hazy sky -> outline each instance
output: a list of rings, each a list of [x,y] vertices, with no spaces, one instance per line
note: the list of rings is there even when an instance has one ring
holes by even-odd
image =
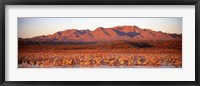
[[[68,29],[76,29],[81,30],[85,29],[94,30],[98,27],[105,27],[105,28],[117,26],[130,25],[135,25],[143,29],[145,28],[148,29],[170,33],[182,33],[182,18],[39,18],[19,17],[18,20],[18,37],[27,38],[36,36],[52,34],[56,32],[61,31]]]

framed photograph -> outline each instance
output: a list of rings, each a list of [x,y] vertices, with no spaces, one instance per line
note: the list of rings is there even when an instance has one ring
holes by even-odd
[[[53,85],[57,86],[62,85],[103,85],[130,86],[134,85],[139,86],[152,86],[156,85],[169,86],[198,86],[199,84],[199,39],[199,24],[200,4],[199,0],[144,0],[82,0],[47,0],[36,1],[14,0],[10,0],[6,1],[1,1],[1,30],[1,61],[0,67],[1,75],[1,86],[42,85]]]

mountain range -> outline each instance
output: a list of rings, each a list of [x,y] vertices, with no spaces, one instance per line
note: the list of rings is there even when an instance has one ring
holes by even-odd
[[[99,27],[94,30],[95,31],[85,30],[69,29],[62,31],[57,32],[53,34],[47,35],[38,36],[30,38],[24,38],[26,39],[20,38],[19,37],[19,42],[55,42],[72,43],[82,43],[99,42],[113,41],[120,40],[129,41],[146,40],[173,40],[182,39],[182,34],[175,34],[165,33],[161,31],[154,31],[150,29],[143,29],[136,26],[114,26],[116,27],[108,28]]]

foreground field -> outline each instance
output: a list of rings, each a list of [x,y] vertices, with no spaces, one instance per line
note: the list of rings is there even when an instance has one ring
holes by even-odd
[[[19,55],[19,66],[20,68],[27,67],[71,67],[113,67],[154,67],[181,67],[182,63],[181,55],[179,54],[128,54],[130,53],[124,54],[114,53],[110,54],[100,53],[93,53],[87,54],[79,53],[81,54],[75,53],[69,53],[61,52],[57,53],[53,52],[21,52]]]
[[[104,46],[88,45],[21,45],[19,46],[18,57],[18,67],[21,68],[120,68],[172,68],[181,68],[182,66],[182,49],[180,48],[157,48],[153,47],[145,48],[139,48],[127,46],[118,47],[110,48]]]

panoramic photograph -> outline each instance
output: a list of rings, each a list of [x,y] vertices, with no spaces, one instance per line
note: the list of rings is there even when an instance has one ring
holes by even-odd
[[[43,17],[18,17],[17,21],[18,37],[18,68],[182,68],[182,18],[180,17],[139,17],[114,17],[116,18],[108,17]]]

